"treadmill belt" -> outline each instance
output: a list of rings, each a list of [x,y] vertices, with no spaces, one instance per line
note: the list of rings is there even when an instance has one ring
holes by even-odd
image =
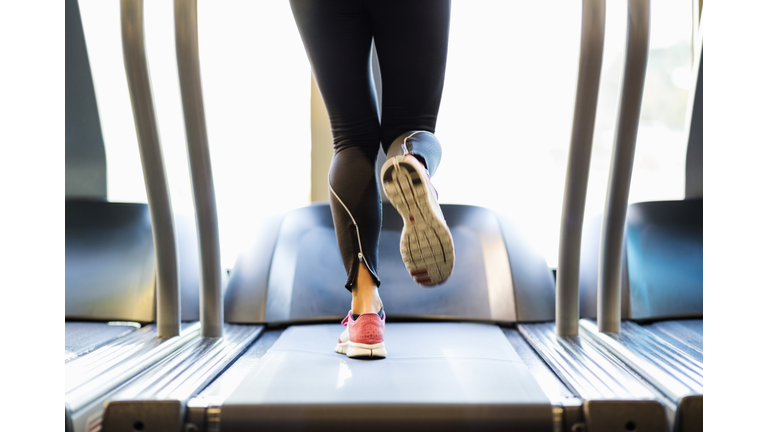
[[[292,430],[337,429],[351,421],[361,421],[360,427],[369,430],[390,430],[395,427],[406,430],[440,427],[444,430],[466,430],[480,427],[515,426],[530,430],[552,430],[552,414],[550,402],[500,329],[495,325],[464,323],[390,323],[386,329],[387,358],[380,360],[357,360],[334,352],[334,346],[343,327],[339,325],[312,325],[289,327],[222,406],[221,431],[254,430],[257,426]]]

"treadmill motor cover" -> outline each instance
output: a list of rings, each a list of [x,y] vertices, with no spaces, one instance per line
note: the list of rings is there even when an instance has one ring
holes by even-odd
[[[399,214],[390,205],[384,205],[379,246],[379,274],[388,317],[395,319],[471,320],[504,323],[526,321],[545,321],[554,319],[554,278],[545,260],[523,241],[521,233],[508,221],[481,207],[458,205],[441,205],[454,240],[456,257],[453,274],[444,284],[433,288],[418,287],[405,268],[400,253],[400,240],[403,223]],[[232,323],[281,323],[341,319],[349,310],[350,296],[344,285],[346,275],[337,244],[329,205],[325,203],[294,210],[264,229],[262,237],[238,259],[225,295],[225,321]]]

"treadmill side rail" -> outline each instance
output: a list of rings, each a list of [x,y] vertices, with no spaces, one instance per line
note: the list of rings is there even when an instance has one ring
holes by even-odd
[[[557,336],[556,324],[551,322],[539,324],[518,324],[519,331],[572,392],[584,400],[584,415],[588,430],[611,430],[616,425],[648,425],[648,429],[636,430],[669,430],[675,410],[675,403],[650,385],[639,379],[614,357],[603,352],[593,345],[588,339],[577,336]],[[602,404],[606,404],[608,412],[615,409],[616,415],[603,418]],[[590,403],[592,407],[591,415],[587,407]]]
[[[703,319],[693,319],[689,320],[677,320],[656,322],[651,324],[643,325],[644,329],[651,332],[658,337],[667,341],[688,354],[692,357],[699,359],[703,362],[704,339],[703,330]]]
[[[77,411],[121,385],[136,375],[177,350],[198,335],[201,329],[198,322],[182,328],[181,335],[166,339],[157,337],[154,325],[147,326],[113,342],[86,355],[75,359],[65,364],[65,402],[74,414]]]
[[[580,325],[585,337],[606,351],[617,357],[621,362],[629,366],[637,374],[663,392],[665,396],[676,404],[674,430],[702,430],[703,422],[703,354],[699,356],[692,356],[672,343],[659,337],[652,332],[630,321],[622,322],[620,334],[599,332],[594,320],[582,319]]]
[[[223,336],[218,338],[201,338],[186,346],[183,350],[152,367],[109,398],[104,414],[103,423],[103,430],[134,430],[136,425],[141,425],[140,430],[181,430],[186,412],[186,402],[204,388],[235,360],[263,332],[263,326],[225,325]]]
[[[65,363],[73,360],[97,349],[120,338],[128,335],[141,327],[140,323],[128,322],[65,322]]]
[[[593,320],[581,319],[580,328],[586,332],[584,336],[610,352],[655,386],[671,399],[676,401],[685,396],[703,393],[703,359],[694,358],[634,323],[629,321],[622,322],[620,334],[599,332]]]
[[[542,389],[550,400],[553,412],[554,431],[574,431],[584,427],[583,407],[582,400],[567,388],[560,379],[529,344],[525,340],[516,329],[509,328],[501,328],[512,346]]]

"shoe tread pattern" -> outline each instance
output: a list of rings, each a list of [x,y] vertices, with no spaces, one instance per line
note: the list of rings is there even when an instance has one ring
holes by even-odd
[[[454,253],[452,237],[439,209],[433,209],[428,194],[429,183],[423,181],[415,168],[406,163],[401,163],[398,170],[394,165],[386,170],[383,176],[383,188],[390,201],[403,218],[404,226],[401,238],[401,256],[406,267],[416,282],[424,286],[435,286],[447,280],[452,271],[454,263]]]

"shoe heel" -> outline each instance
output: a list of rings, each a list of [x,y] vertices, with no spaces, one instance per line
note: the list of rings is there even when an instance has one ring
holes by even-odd
[[[346,352],[347,356],[353,358],[385,358],[387,355],[387,353],[383,343],[379,344],[381,346],[358,346],[348,345]]]
[[[347,344],[345,343],[340,343],[339,345],[338,343],[335,349],[335,352],[341,354],[346,354],[347,352]]]
[[[371,353],[372,357],[377,358],[384,358],[388,355],[383,345],[381,347],[377,348],[371,350]]]

